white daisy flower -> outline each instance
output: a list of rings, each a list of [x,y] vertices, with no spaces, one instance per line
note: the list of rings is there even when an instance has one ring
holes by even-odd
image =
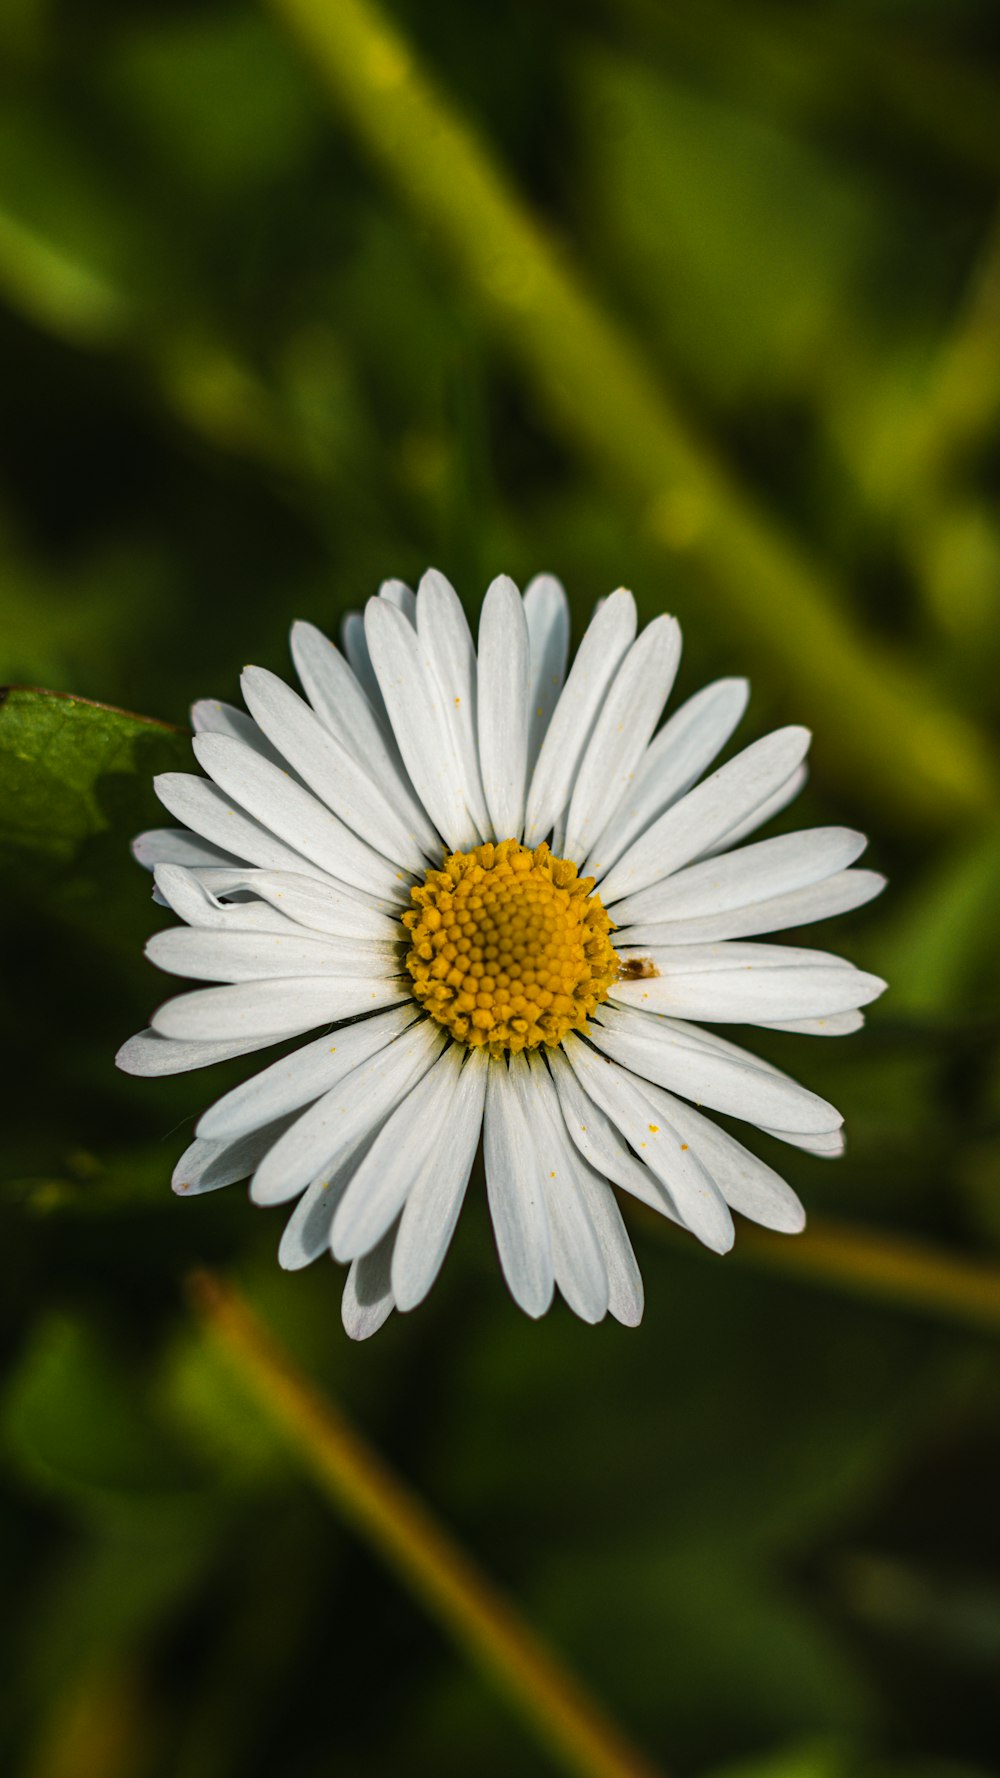
[[[853,868],[866,843],[861,833],[830,826],[744,843],[802,787],[808,731],[786,726],[710,771],[746,709],[747,682],[721,679],[689,699],[658,729],[682,651],[677,621],[661,615],[638,636],[634,597],[621,589],[600,603],[567,674],[569,615],[561,584],[541,575],[521,595],[507,576],[492,582],[482,607],[477,650],[455,589],[433,570],[414,592],[393,580],[344,624],[342,653],[309,623],[295,624],[290,643],[304,698],[265,669],[247,668],[241,686],[249,714],[213,701],[194,705],[194,754],[206,777],[172,772],[156,779],[157,795],[179,826],[142,834],[134,852],[155,874],[156,896],[184,922],[153,937],[146,952],[163,970],[213,984],[167,1001],[118,1055],[122,1069],[148,1076],[181,1072],[323,1031],[211,1105],[173,1175],[177,1192],[198,1194],[247,1178],[256,1204],[297,1202],[279,1246],[282,1266],[299,1269],[326,1251],[350,1266],[342,1304],[347,1333],[361,1339],[429,1292],[453,1235],[482,1131],[488,1199],[501,1265],[513,1297],[531,1317],[545,1313],[556,1289],[583,1320],[639,1323],[643,1284],[612,1185],[640,1199],[720,1253],[733,1244],[733,1211],[789,1234],[805,1223],[798,1197],[770,1167],[703,1114],[716,1110],[823,1157],[842,1151],[841,1114],[785,1074],[702,1026],[735,1023],[824,1036],[853,1032],[885,983],[831,954],[757,940],[864,904],[884,887],[881,875]]]

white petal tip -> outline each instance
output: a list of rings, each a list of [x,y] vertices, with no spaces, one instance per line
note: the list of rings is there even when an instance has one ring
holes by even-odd
[[[513,578],[506,574],[499,574],[491,581],[485,597],[489,598],[491,594],[501,593],[508,598],[512,595],[519,599],[520,595]]]
[[[393,1310],[393,1302],[384,1298],[373,1304],[364,1304],[351,1297],[342,1303],[342,1323],[346,1334],[352,1341],[361,1342],[371,1338],[387,1321]]]
[[[731,1225],[728,1231],[712,1233],[692,1230],[699,1242],[711,1252],[720,1256],[726,1255],[733,1249],[735,1242],[735,1228]]]
[[[313,1261],[298,1249],[288,1250],[283,1242],[279,1246],[277,1257],[279,1266],[287,1272],[296,1272],[305,1268]]]
[[[397,1310],[401,1313],[410,1313],[420,1306],[426,1299],[429,1294],[431,1286],[422,1287],[412,1291],[408,1290],[404,1284],[402,1289],[397,1288],[395,1280],[393,1280],[393,1292]]]
[[[790,1201],[778,1204],[758,1214],[746,1209],[743,1213],[749,1221],[771,1233],[782,1236],[793,1237],[801,1234],[805,1229],[807,1221],[806,1211],[800,1202],[794,1198]]]
[[[188,881],[190,873],[186,868],[180,865],[161,861],[154,864],[152,870],[155,886],[165,893],[169,892],[170,888]]]
[[[115,1056],[115,1066],[124,1073],[140,1078],[146,1071],[141,1065],[142,1054],[145,1046],[140,1044],[139,1037],[133,1036],[121,1045]]]
[[[539,1320],[550,1310],[554,1296],[554,1288],[541,1300],[537,1299],[527,1300],[520,1296],[515,1296],[514,1300],[518,1308],[532,1320]]]

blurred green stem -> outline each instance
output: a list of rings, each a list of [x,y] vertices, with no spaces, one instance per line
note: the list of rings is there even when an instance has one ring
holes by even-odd
[[[916,405],[910,423],[912,442],[904,443],[901,452],[904,475],[928,486],[945,484],[962,458],[991,436],[1000,408],[1000,212],[994,218],[951,333],[944,345],[922,404]]]
[[[25,1778],[119,1778],[132,1778],[141,1770],[150,1739],[151,1723],[150,1700],[142,1695],[135,1673],[128,1664],[86,1659],[73,1686],[54,1700],[51,1716],[44,1726],[40,1741],[26,1767]]]
[[[992,505],[971,482],[969,470],[995,430],[1000,406],[1000,213],[994,219],[954,327],[941,352],[928,388],[914,404],[909,425],[900,425],[897,515],[899,538],[941,630],[966,646],[974,661],[991,629],[1000,565],[1000,531]],[[989,676],[995,666],[987,648],[984,665]]]
[[[352,1528],[359,1533],[493,1682],[566,1770],[585,1778],[657,1778],[656,1770],[639,1754],[431,1514],[389,1470],[337,1407],[313,1388],[238,1294],[212,1274],[198,1271],[190,1280],[190,1295],[206,1331]]]
[[[748,1225],[741,1227],[733,1254],[755,1266],[807,1282],[816,1282],[882,1303],[894,1302],[949,1321],[995,1332],[1000,1331],[1000,1264],[950,1253],[911,1239],[817,1217],[801,1235],[791,1238]],[[645,1227],[671,1234],[670,1226],[653,1212],[638,1211]],[[682,1247],[689,1252],[699,1252],[686,1236]]]
[[[990,503],[976,485],[976,459],[988,444],[1000,411],[1000,215],[995,216],[950,331],[929,363],[914,365],[908,382],[898,381],[885,388],[844,377],[830,390],[836,443],[867,504],[885,527],[893,530],[900,553],[942,633],[966,647],[987,680],[992,668],[988,645],[1000,563],[1000,529]]]
[[[992,813],[1000,795],[1000,772],[987,743],[961,715],[941,707],[930,684],[854,626],[835,584],[730,475],[661,386],[625,332],[610,319],[525,207],[481,143],[422,71],[408,43],[367,0],[270,0],[271,7],[301,41],[349,126],[462,276],[558,428],[626,498],[633,515],[672,559],[685,554],[752,654],[795,693],[788,708],[809,711],[830,736],[823,767],[880,797],[887,810],[916,824],[943,824]]]
[[[58,336],[77,346],[95,348],[117,345],[129,322],[127,302],[103,277],[48,242],[0,208],[0,287],[10,303]]]

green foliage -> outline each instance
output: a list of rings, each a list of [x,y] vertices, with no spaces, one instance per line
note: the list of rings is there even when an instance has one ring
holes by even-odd
[[[285,43],[261,14],[235,12],[166,20],[158,27],[146,25],[126,35],[110,54],[106,79],[111,96],[172,179],[180,176],[195,192],[217,201],[235,198],[299,167],[306,152],[316,144],[322,129],[322,111],[311,87]]]
[[[580,217],[584,228],[613,243],[620,274],[675,361],[683,362],[711,393],[731,401],[759,389],[771,400],[822,384],[836,372],[842,353],[864,350],[866,342],[840,325],[866,270],[889,259],[878,199],[870,184],[750,105],[741,106],[642,62],[593,52],[584,58],[579,80],[591,183],[598,204]],[[740,267],[738,294],[732,286],[732,265]]]
[[[121,864],[124,845],[155,807],[149,792],[152,773],[186,763],[187,748],[180,732],[145,718],[58,694],[14,687],[0,694],[0,795],[5,817],[0,842],[0,876],[20,897],[44,896],[58,913],[114,936],[115,903],[135,899],[123,893]]]
[[[39,1324],[12,1383],[5,1406],[4,1423],[8,1443],[20,1468],[43,1488],[96,1512],[107,1506],[136,1510],[146,1516],[162,1515],[179,1492],[191,1492],[193,1475],[152,1421],[141,1394],[102,1348],[87,1325],[60,1318]]]
[[[333,1391],[667,1772],[719,1778],[984,1778],[1000,1770],[994,1691],[1000,1580],[994,1524],[999,1436],[995,1345],[973,1330],[665,1243],[635,1224],[649,1306],[639,1332],[517,1315],[499,1280],[479,1178],[432,1300],[356,1350],[339,1330],[340,1272],[327,1262],[290,1277],[274,1264],[283,1214],[249,1209],[241,1188],[182,1203],[167,1182],[199,1110],[244,1070],[144,1083],[115,1074],[111,1058],[164,992],[140,945],[160,917],[127,842],[164,819],[150,787],[155,772],[188,768],[187,707],[196,696],[235,697],[245,660],[287,671],[287,626],[301,615],[331,631],[386,576],[440,565],[473,601],[491,574],[553,568],[568,584],[577,634],[595,598],[622,582],[685,624],[682,696],[712,676],[753,670],[746,740],[783,718],[815,724],[813,776],[794,821],[872,824],[871,864],[892,878],[886,901],[801,942],[836,945],[892,980],[864,1035],[840,1046],[760,1033],[760,1049],[846,1109],[849,1153],[837,1168],[775,1145],[769,1153],[815,1212],[986,1255],[1000,1246],[1000,861],[996,836],[998,340],[996,16],[985,0],[873,8],[725,0],[499,9],[398,0],[370,55],[342,52],[365,7],[273,0],[270,8],[20,0],[0,11],[0,677],[54,688],[9,690],[0,702],[0,1019],[4,1099],[1,1169],[0,1655],[13,1708],[0,1736],[2,1770],[32,1778],[294,1778],[548,1774],[556,1767],[319,1501],[286,1448],[189,1323],[182,1282],[193,1263],[233,1270],[318,1386]],[[342,55],[334,80],[307,14]]]

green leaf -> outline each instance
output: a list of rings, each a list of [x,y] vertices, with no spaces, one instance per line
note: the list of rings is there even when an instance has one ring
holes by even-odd
[[[133,834],[158,820],[151,784],[154,773],[186,764],[187,749],[183,732],[173,726],[78,698],[27,688],[0,690],[0,882],[25,900],[43,899],[62,916],[117,934],[117,920],[147,912],[144,899],[127,867],[127,845]]]
[[[990,1011],[995,1008],[997,981],[995,915],[1000,888],[1000,837],[991,829],[970,844],[948,853],[940,866],[927,874],[879,936],[882,972],[893,984],[894,1010],[917,1014]]]
[[[195,16],[158,25],[145,18],[141,27],[128,33],[109,59],[107,82],[110,95],[121,107],[140,140],[149,144],[176,180],[179,171],[193,186],[224,197],[267,182],[279,174],[300,165],[322,132],[323,114],[311,85],[283,39],[266,18],[238,11],[217,17]]]
[[[188,1511],[199,1506],[202,1479],[153,1417],[139,1386],[84,1323],[54,1314],[39,1325],[10,1387],[2,1415],[5,1441],[20,1469],[43,1489],[99,1514],[160,1515],[168,1503]]]

